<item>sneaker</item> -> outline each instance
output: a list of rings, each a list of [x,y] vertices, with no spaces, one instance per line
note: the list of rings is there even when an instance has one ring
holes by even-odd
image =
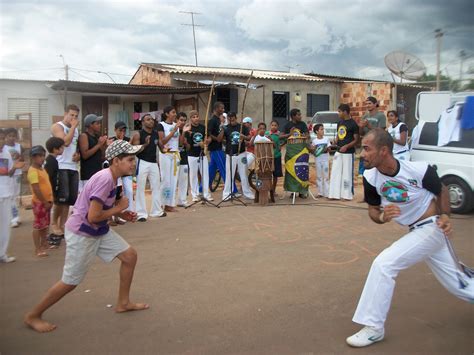
[[[213,197],[211,196],[208,197],[204,199],[208,200],[206,201],[214,201]]]
[[[384,339],[384,329],[377,329],[370,326],[366,326],[358,332],[351,336],[346,339],[347,344],[353,347],[365,347],[373,344],[380,341]]]
[[[164,211],[159,214],[157,215],[150,215],[150,217],[157,218],[166,217],[167,215],[168,214]]]
[[[20,223],[16,221],[11,223],[11,228],[15,228],[19,227]]]
[[[181,204],[177,204],[178,207],[185,207],[183,208],[189,207],[190,204],[187,202]]]
[[[242,197],[242,194],[238,192],[234,194],[234,197],[238,198]]]
[[[224,201],[225,202],[230,200],[231,199],[231,195],[229,193],[229,195],[222,199],[222,201]]]
[[[9,256],[5,255],[4,257],[0,258],[0,263],[10,263],[16,261],[16,258],[12,256]]]
[[[194,202],[199,202],[200,200],[200,198],[198,197],[193,197],[192,200]]]
[[[136,220],[139,222],[146,222],[147,220],[147,218],[143,217],[141,217]]]

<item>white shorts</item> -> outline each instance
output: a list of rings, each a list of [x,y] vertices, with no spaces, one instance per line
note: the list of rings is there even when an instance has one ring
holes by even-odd
[[[98,237],[88,237],[75,234],[67,229],[65,230],[66,252],[65,262],[63,270],[62,281],[68,285],[77,285],[82,281],[95,257],[96,256],[100,257],[105,262],[111,262],[117,256],[129,248],[129,244],[118,234],[111,229],[105,235]]]

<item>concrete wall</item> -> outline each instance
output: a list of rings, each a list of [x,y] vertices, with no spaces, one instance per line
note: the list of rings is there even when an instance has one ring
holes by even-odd
[[[12,119],[12,117],[8,117],[8,98],[15,98],[38,99],[48,99],[48,117],[46,122],[41,122],[41,128],[33,128],[32,143],[34,145],[40,144],[44,146],[44,142],[50,137],[50,127],[53,116],[62,116],[64,113],[64,96],[62,92],[55,91],[49,88],[47,83],[43,81],[15,80],[4,79],[0,79],[0,119]],[[82,98],[80,94],[68,93],[68,104],[75,104],[82,107]]]

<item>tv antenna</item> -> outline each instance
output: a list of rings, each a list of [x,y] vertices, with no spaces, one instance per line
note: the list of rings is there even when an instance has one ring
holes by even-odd
[[[196,68],[198,65],[197,53],[196,40],[195,31],[195,27],[203,27],[203,25],[201,25],[195,24],[194,19],[194,15],[200,15],[201,13],[190,11],[179,11],[179,13],[190,14],[191,16],[192,23],[190,24],[182,24],[180,25],[187,26],[192,26],[193,30],[194,49],[195,53],[195,62]]]
[[[401,51],[393,51],[386,55],[384,59],[385,64],[388,69],[394,74],[400,78],[400,83],[402,83],[403,79],[412,80],[418,79],[423,76],[426,72],[426,67],[420,59],[414,55]]]

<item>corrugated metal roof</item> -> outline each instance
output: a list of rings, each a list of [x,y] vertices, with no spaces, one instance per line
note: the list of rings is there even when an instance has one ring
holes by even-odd
[[[76,92],[83,92],[94,93],[111,94],[134,95],[173,94],[193,94],[201,92],[206,92],[210,90],[208,86],[190,87],[180,87],[160,86],[142,85],[122,84],[118,84],[94,82],[89,82],[67,81],[61,80],[53,83],[50,87],[54,90],[66,90]]]
[[[141,63],[142,66],[151,67],[149,68],[172,73],[185,74],[212,75],[229,76],[247,78],[251,75],[252,69],[231,68],[219,67],[209,67],[184,65],[170,64],[146,63]],[[279,71],[259,70],[254,68],[253,73],[253,78],[257,79],[276,80],[294,80],[317,81],[325,81],[323,79],[313,76],[302,74]]]

